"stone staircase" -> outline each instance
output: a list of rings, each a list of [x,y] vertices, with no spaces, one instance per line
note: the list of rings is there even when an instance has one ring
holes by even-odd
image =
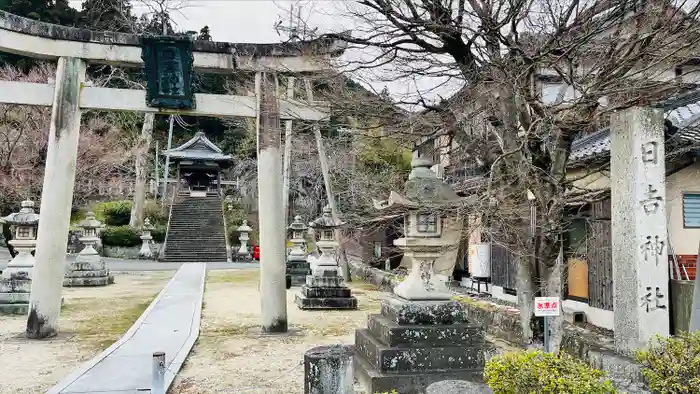
[[[161,260],[167,262],[226,262],[227,258],[222,200],[214,193],[208,193],[206,197],[192,197],[187,193],[180,192],[177,197],[172,207],[164,254]]]

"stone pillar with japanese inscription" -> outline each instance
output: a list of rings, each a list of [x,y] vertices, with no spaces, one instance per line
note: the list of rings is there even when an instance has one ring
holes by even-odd
[[[664,118],[662,109],[634,107],[614,114],[611,120],[611,184],[612,206],[612,254],[614,297],[614,336],[616,349],[625,355],[645,346],[654,335],[669,336],[668,262],[667,219],[665,205],[666,194],[664,140]]]

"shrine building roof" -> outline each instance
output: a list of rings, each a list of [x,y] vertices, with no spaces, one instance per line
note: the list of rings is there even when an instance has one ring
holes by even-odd
[[[181,145],[177,147],[163,152],[163,155],[170,156],[171,160],[179,161],[180,160],[202,160],[224,162],[229,162],[233,160],[232,155],[223,154],[221,149],[218,147],[207,138],[203,132],[197,132],[193,138]]]

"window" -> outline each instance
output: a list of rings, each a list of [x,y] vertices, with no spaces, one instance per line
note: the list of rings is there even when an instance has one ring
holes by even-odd
[[[683,193],[683,222],[685,228],[700,228],[700,191],[695,193]]]
[[[436,224],[436,216],[429,214],[419,214],[417,218],[417,231],[421,233],[433,233],[437,231]]]

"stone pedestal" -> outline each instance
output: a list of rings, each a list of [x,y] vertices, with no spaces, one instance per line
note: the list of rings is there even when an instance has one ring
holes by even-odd
[[[27,272],[14,273],[5,275],[6,270],[3,270],[3,277],[0,281],[0,315],[24,315],[28,314],[31,286],[31,280]]]
[[[301,289],[301,294],[297,294],[295,299],[296,303],[300,309],[357,309],[357,299],[351,295],[351,290],[344,285],[342,276],[338,275],[337,265],[331,268],[325,270],[321,267],[317,267],[314,274],[306,277],[306,282]]]
[[[63,286],[68,287],[79,287],[102,286],[114,283],[114,278],[99,255],[93,256],[88,256],[78,255],[75,262],[71,263],[64,277]]]
[[[297,286],[302,285],[306,283],[306,277],[312,274],[309,262],[305,259],[301,260],[289,260],[288,256],[287,267],[287,274],[291,279],[291,286]]]
[[[611,119],[611,143],[612,255],[612,263],[614,294],[614,333],[616,349],[624,355],[645,346],[654,335],[669,336],[669,329],[668,254],[665,169],[663,110],[651,108],[633,108],[614,113]]]
[[[304,394],[354,394],[354,382],[353,353],[350,347],[339,345],[315,347],[309,350],[304,354]]]
[[[388,392],[394,389],[403,394],[423,394],[430,384],[445,380],[457,380],[480,381],[485,361],[484,350],[484,333],[482,328],[468,323],[466,313],[460,304],[454,301],[410,301],[394,296],[381,302],[381,314],[370,315],[367,329],[360,329],[356,331],[355,375],[367,393]]]
[[[75,261],[70,264],[64,276],[63,286],[70,287],[78,287],[103,286],[114,283],[114,278],[107,268],[105,263],[94,247],[98,239],[96,229],[100,227],[101,223],[95,219],[94,213],[88,211],[87,218],[80,225],[83,229],[83,236],[79,239],[85,246],[83,250],[78,254]],[[148,246],[150,235],[150,230],[146,230],[141,238],[144,240],[142,247],[143,252],[143,245]],[[150,226],[148,219],[146,219],[145,227]]]

